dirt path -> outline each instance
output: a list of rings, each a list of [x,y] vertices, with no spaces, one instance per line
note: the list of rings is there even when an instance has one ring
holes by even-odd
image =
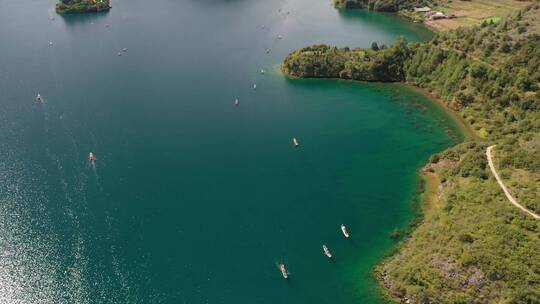
[[[517,200],[511,195],[500,177],[496,171],[492,158],[492,149],[496,146],[494,145],[491,146],[486,149],[487,160],[488,159],[489,166],[498,183],[502,189],[509,201],[514,205],[534,218],[538,220],[540,220],[540,215],[537,214],[529,210],[517,202]]]

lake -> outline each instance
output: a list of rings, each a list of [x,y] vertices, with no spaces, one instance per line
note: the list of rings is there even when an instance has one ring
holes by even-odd
[[[397,241],[389,238],[393,230],[405,228],[414,215],[418,172],[429,156],[461,140],[457,126],[441,109],[417,91],[398,84],[372,84],[330,80],[290,80],[279,73],[279,64],[292,49],[318,43],[367,48],[374,42],[389,44],[401,35],[414,42],[429,39],[433,34],[423,27],[389,15],[359,11],[334,10],[330,0],[198,0],[114,0],[110,13],[64,16],[54,14],[54,0],[0,0],[0,254],[0,303],[385,303],[371,273],[374,266],[392,251]],[[291,275],[284,281],[276,264],[284,261]],[[339,230],[342,223],[350,229],[351,239],[345,239]],[[321,245],[326,244],[334,255],[333,261],[324,256]],[[93,151],[97,160],[91,164],[86,157]],[[44,97],[43,104],[34,101],[38,93]],[[301,142],[299,148],[292,145],[293,136]]]

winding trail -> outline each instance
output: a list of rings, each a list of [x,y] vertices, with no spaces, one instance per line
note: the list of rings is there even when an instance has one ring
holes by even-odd
[[[517,202],[517,201],[510,193],[504,184],[502,180],[496,171],[492,158],[492,149],[496,146],[494,145],[487,147],[486,153],[488,161],[489,166],[498,183],[502,189],[509,201],[514,205],[523,211],[527,213],[537,220],[540,220],[540,215],[537,214],[529,210]]]

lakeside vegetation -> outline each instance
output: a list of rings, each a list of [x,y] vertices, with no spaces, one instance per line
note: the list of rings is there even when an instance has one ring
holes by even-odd
[[[413,7],[422,6],[434,3],[434,0],[334,0],[334,6],[338,8],[359,8],[373,10],[377,11],[396,12],[400,10],[408,9],[412,9]]]
[[[57,3],[56,8],[57,13],[63,14],[74,13],[80,13],[95,12],[106,11],[111,8],[110,4],[110,0],[61,0]]]
[[[536,2],[497,22],[490,20],[469,28],[461,28],[439,33],[429,42],[416,44],[400,39],[393,45],[384,47],[374,43],[369,49],[352,49],[318,45],[300,49],[287,56],[281,68],[285,74],[297,77],[337,78],[366,81],[403,82],[423,88],[457,112],[471,128],[476,136],[431,158],[424,170],[436,175],[440,182],[437,196],[439,200],[424,209],[423,219],[415,224],[415,229],[401,245],[397,254],[388,259],[376,269],[376,274],[390,296],[411,303],[540,303],[540,223],[510,204],[487,167],[486,148],[496,143],[495,162],[510,190],[521,203],[531,210],[540,212],[540,4]]]

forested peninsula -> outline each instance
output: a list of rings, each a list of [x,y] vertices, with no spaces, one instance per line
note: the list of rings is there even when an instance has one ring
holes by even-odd
[[[56,9],[57,13],[63,14],[74,13],[84,13],[106,11],[111,9],[110,0],[59,0],[59,3],[56,4]]]
[[[325,45],[318,45],[302,48],[288,55],[281,67],[285,74],[296,77],[335,78],[351,80],[405,83],[422,88],[456,112],[474,133],[462,143],[432,157],[422,171],[431,178],[431,189],[436,193],[429,203],[425,200],[422,217],[413,223],[414,228],[408,237],[403,240],[396,253],[376,268],[375,274],[390,298],[408,303],[540,303],[540,222],[512,205],[507,199],[488,168],[486,148],[494,144],[494,164],[515,198],[530,211],[540,212],[540,6],[538,1],[498,21],[490,20],[479,25],[440,32],[430,41],[425,43],[409,43],[401,38],[392,46],[373,44],[370,48],[362,49],[337,48]]]
[[[334,0],[334,6],[341,8],[359,8],[373,10],[377,11],[396,12],[400,10],[406,9],[410,9],[414,7],[428,5],[435,3],[433,0]]]

